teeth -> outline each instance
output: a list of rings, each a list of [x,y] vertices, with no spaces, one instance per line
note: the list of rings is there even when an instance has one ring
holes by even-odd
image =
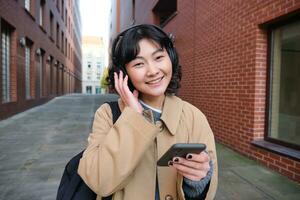
[[[150,84],[154,84],[159,82],[159,80],[160,82],[162,78],[159,78],[159,79],[152,81],[147,82]]]

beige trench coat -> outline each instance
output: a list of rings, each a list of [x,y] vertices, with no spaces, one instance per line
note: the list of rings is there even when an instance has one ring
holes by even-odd
[[[197,108],[175,96],[167,96],[164,103],[163,110],[160,123],[153,124],[149,122],[140,114],[128,107],[124,107],[119,99],[119,103],[122,113],[117,121],[113,126],[111,109],[108,104],[104,104],[96,111],[92,131],[88,138],[88,145],[80,162],[78,170],[79,174],[90,188],[98,195],[97,200],[114,193],[113,200],[155,200],[156,173],[158,178],[160,197],[161,200],[167,199],[170,200],[184,200],[184,194],[182,188],[183,177],[176,173],[176,169],[169,167],[157,167],[156,162],[167,150],[171,146],[176,143],[205,143],[207,146],[207,150],[213,162],[213,174],[206,200],[207,199],[213,199],[215,195],[217,187],[217,161],[215,145],[213,134],[205,116]]]

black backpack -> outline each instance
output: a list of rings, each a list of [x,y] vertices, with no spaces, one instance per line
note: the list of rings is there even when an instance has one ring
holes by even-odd
[[[81,158],[84,151],[84,150],[78,154],[71,159],[67,164],[65,167],[58,190],[56,200],[96,200],[97,195],[87,186],[78,174],[77,171],[79,163],[80,158]],[[121,112],[117,102],[108,102],[111,108],[112,112],[113,119],[113,123],[115,123],[120,115],[121,115]],[[107,197],[103,197],[102,200],[110,200],[112,199],[112,195],[111,195]]]

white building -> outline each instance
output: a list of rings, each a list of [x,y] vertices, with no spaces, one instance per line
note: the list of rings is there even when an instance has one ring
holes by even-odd
[[[89,36],[83,36],[82,45],[82,93],[87,94],[100,94],[101,92],[100,81],[104,68],[104,49],[103,40],[101,37]]]

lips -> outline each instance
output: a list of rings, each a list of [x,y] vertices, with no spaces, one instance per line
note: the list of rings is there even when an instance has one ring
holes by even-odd
[[[159,83],[164,77],[163,75],[162,77],[160,77],[156,79],[146,82],[146,84],[150,84],[150,85]]]

